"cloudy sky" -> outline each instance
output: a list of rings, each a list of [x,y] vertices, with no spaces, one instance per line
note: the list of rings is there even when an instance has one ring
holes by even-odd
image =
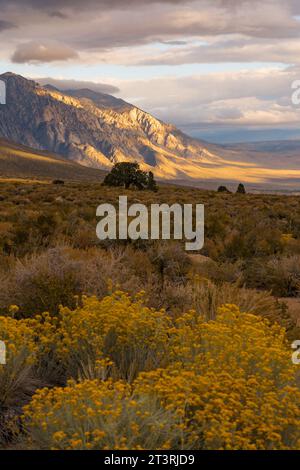
[[[63,88],[85,86],[82,82],[88,82],[88,87],[120,96],[166,121],[174,123],[189,134],[218,142],[271,139],[300,137],[300,108],[291,103],[291,86],[294,80],[300,80],[300,0],[101,0],[0,0],[0,72],[10,71],[53,83]]]

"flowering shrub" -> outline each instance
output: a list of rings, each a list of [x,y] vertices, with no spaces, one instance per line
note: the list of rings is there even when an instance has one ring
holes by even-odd
[[[126,294],[122,292],[116,292],[100,301],[95,297],[83,299],[83,306],[73,311],[63,307],[60,312],[60,318],[58,352],[62,359],[69,362],[71,370],[76,372],[78,368],[84,371],[89,363],[101,358],[110,358],[117,368],[117,373],[128,380],[133,379],[140,370],[151,369],[159,366],[164,358],[168,337],[168,329],[170,325],[170,319],[163,310],[157,311],[144,307],[142,303],[142,297],[138,296],[133,300]]]
[[[161,408],[156,400],[143,396],[134,396],[129,383],[109,379],[105,382],[87,380],[77,384],[69,382],[66,388],[43,389],[38,391],[29,405],[24,408],[24,419],[27,427],[30,431],[31,445],[38,444],[41,449],[68,450],[125,449],[135,450],[156,448],[163,449],[169,449],[174,440],[179,438],[179,433],[173,413]]]
[[[20,402],[25,395],[31,391],[32,367],[36,359],[37,347],[35,343],[35,332],[23,321],[18,321],[10,317],[0,317],[0,339],[5,343],[6,349],[6,364],[0,364],[0,406],[4,408],[15,403],[18,400]],[[14,307],[10,310],[13,314]]]
[[[17,320],[7,317],[0,320],[0,333],[9,346],[7,373],[11,377],[20,377],[21,369],[14,375],[14,359],[19,357],[22,370],[31,369],[33,362],[50,354],[65,364],[65,374],[78,380],[69,381],[65,386],[41,389],[34,394],[31,401],[24,409],[24,424],[31,447],[61,449],[300,449],[300,395],[284,328],[256,315],[241,312],[236,305],[225,305],[219,308],[215,319],[208,321],[194,310],[173,318],[163,312],[143,307],[142,295],[132,299],[122,292],[117,292],[99,301],[95,298],[84,298],[83,305],[73,310],[62,308],[58,317],[47,314],[26,320]],[[19,356],[24,347],[27,356]],[[7,390],[1,381],[1,392]]]
[[[141,374],[136,383],[136,391],[153,394],[162,400],[168,410],[172,410],[183,418],[183,446],[208,449],[294,449],[300,446],[299,422],[300,418],[300,393],[295,380],[295,373],[285,341],[285,332],[277,325],[270,326],[267,321],[253,315],[241,313],[235,305],[227,305],[220,309],[216,320],[206,323],[192,312],[181,317],[173,331],[173,362],[166,368]]]

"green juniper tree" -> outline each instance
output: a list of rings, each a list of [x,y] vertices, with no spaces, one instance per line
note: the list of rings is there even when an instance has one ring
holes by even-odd
[[[158,189],[156,181],[155,181],[153,173],[150,171],[148,175],[148,182],[147,189],[152,191],[157,192]]]
[[[246,194],[245,186],[244,186],[241,182],[238,187],[236,192],[239,194]]]
[[[132,187],[139,190],[148,189],[153,191],[157,191],[157,186],[152,172],[147,173],[141,170],[137,162],[121,162],[115,164],[110,173],[106,176],[104,180],[103,185],[107,186],[124,187],[126,190]]]
[[[227,193],[229,194],[230,192],[227,188],[226,186],[219,186],[218,188],[218,192],[223,193]]]

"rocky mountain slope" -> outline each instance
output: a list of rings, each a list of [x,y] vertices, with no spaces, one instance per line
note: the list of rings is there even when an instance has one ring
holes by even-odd
[[[168,158],[200,156],[202,149],[200,143],[188,138],[182,134],[173,126],[164,124],[148,114],[133,106],[115,98],[88,90],[80,90],[65,92],[61,92],[52,87],[41,87],[36,83],[10,73],[0,76],[7,85],[7,104],[0,109],[0,135],[10,140],[38,149],[51,151],[59,154],[66,158],[90,167],[109,168],[115,161],[134,160],[149,166],[162,166]]]
[[[273,167],[270,158],[258,158],[258,154],[251,149],[229,148],[213,145],[188,137],[173,126],[162,122],[138,108],[112,96],[94,92],[88,89],[78,90],[60,91],[51,86],[43,86],[11,73],[7,73],[0,76],[7,86],[7,104],[0,107],[0,136],[35,149],[55,152],[64,158],[86,166],[108,170],[116,161],[138,161],[144,169],[153,171],[158,178],[170,180],[201,181],[241,181],[256,184],[276,184],[279,180],[298,185],[300,181],[300,157],[298,168],[294,164],[289,166],[284,163]]]

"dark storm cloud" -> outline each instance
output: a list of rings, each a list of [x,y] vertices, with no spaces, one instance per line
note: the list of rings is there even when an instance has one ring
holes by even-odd
[[[177,5],[187,3],[192,3],[194,0],[85,0],[83,3],[82,0],[13,0],[9,0],[9,6],[15,5],[26,6],[41,10],[51,10],[55,8],[61,9],[65,8],[74,9],[78,8],[82,9],[86,8],[95,7],[99,9],[103,8],[107,9],[120,8],[130,8],[134,6],[139,6],[148,5],[156,3],[165,3]],[[0,0],[0,6],[7,6],[7,0]]]
[[[53,18],[63,19],[62,20],[69,18],[67,17],[69,16],[59,11],[51,11],[50,13],[49,11],[49,16]]]
[[[85,10],[89,8],[110,10],[111,9],[129,9],[133,7],[141,7],[154,4],[166,4],[178,6],[186,4],[191,4],[195,3],[202,4],[209,4],[213,7],[219,7],[224,9],[233,10],[256,4],[284,4],[295,14],[300,13],[300,4],[299,0],[208,0],[125,0],[85,0],[83,3],[82,0],[9,0],[9,6],[15,6],[29,7],[40,10],[46,10],[50,11],[55,10],[59,11],[65,9],[76,9]],[[4,7],[8,5],[7,0],[0,0],[0,6]]]
[[[11,29],[16,27],[17,26],[12,23],[8,21],[2,20],[0,20],[0,32]]]

